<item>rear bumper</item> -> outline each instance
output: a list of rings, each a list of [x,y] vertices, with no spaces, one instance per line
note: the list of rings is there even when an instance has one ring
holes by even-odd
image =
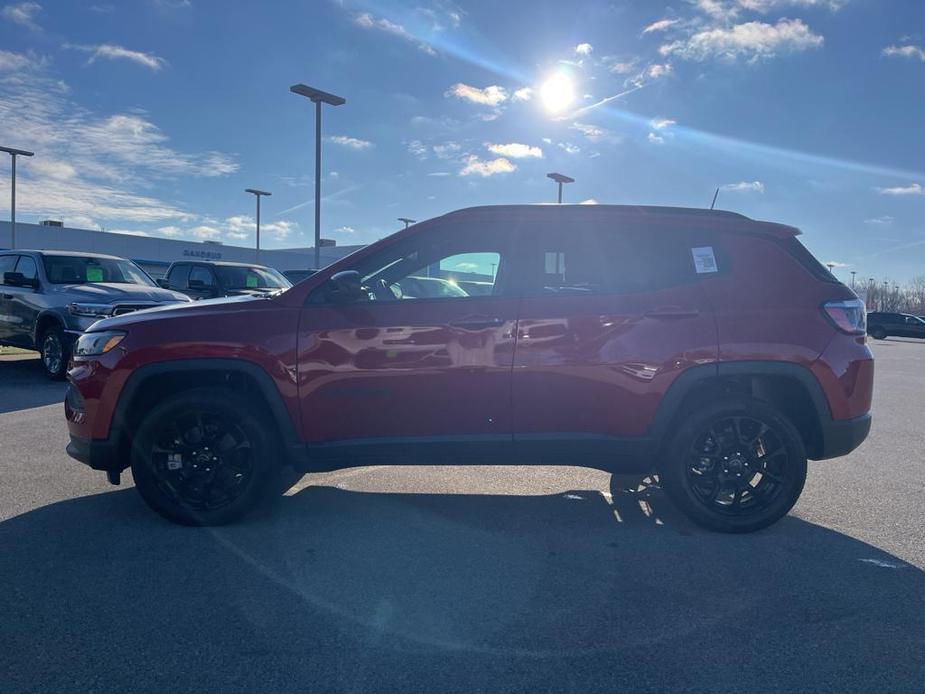
[[[108,440],[92,440],[79,437],[71,434],[69,443],[66,448],[67,454],[74,459],[96,470],[119,472],[127,467],[118,457],[116,447]]]
[[[814,459],[821,460],[834,458],[846,455],[856,449],[866,438],[870,430],[872,418],[869,412],[861,416],[845,420],[830,420],[822,424],[822,448],[818,455],[813,456]]]

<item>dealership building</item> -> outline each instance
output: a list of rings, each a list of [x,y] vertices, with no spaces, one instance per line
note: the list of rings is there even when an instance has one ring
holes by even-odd
[[[58,250],[105,254],[131,259],[155,278],[163,277],[171,262],[192,259],[254,263],[269,266],[281,271],[313,268],[314,264],[314,248],[261,249],[258,256],[256,249],[209,241],[198,242],[158,237],[126,234],[64,227],[59,222],[47,221],[40,224],[16,223],[16,248],[34,250]],[[321,266],[323,267],[362,247],[358,245],[338,246],[324,240],[320,250]],[[0,250],[12,248],[10,221],[0,221]]]

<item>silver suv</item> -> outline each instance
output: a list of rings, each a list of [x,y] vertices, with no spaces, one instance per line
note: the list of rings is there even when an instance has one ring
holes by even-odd
[[[77,337],[98,319],[162,305],[190,301],[188,297],[180,293],[160,288],[144,271],[131,261],[112,256],[63,251],[0,251],[0,345],[39,350],[46,373],[52,379],[64,378],[71,349]]]

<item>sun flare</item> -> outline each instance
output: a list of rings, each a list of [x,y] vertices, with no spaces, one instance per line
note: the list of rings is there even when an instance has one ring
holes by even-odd
[[[564,72],[560,71],[552,74],[541,86],[540,91],[541,99],[546,109],[551,113],[559,113],[569,107],[575,99],[575,91],[572,79]]]

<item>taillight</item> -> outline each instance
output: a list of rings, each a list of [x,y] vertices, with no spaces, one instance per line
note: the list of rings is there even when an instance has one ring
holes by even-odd
[[[858,299],[825,302],[823,306],[823,312],[838,330],[848,334],[861,335],[866,334],[866,309],[864,303]]]

